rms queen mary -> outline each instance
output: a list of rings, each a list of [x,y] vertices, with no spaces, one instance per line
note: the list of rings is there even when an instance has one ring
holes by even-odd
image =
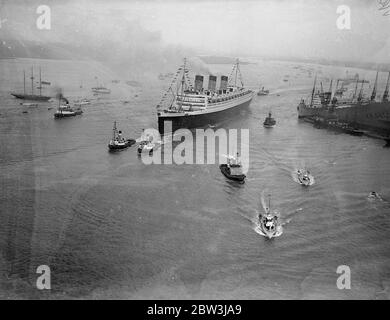
[[[158,125],[160,133],[166,133],[164,129],[164,123],[168,122],[166,127],[174,131],[181,128],[197,128],[211,125],[235,115],[240,109],[249,105],[254,95],[253,91],[245,88],[243,83],[238,58],[229,77],[221,75],[219,88],[217,90],[217,77],[209,74],[208,85],[205,89],[203,83],[204,77],[196,74],[194,86],[190,81],[186,64],[186,59],[184,59],[184,63],[177,72],[168,90],[164,95],[160,103],[157,107],[158,111]]]

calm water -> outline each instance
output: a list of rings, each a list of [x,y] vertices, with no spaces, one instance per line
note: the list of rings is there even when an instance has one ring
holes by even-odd
[[[216,165],[144,165],[137,155],[135,147],[116,154],[108,154],[107,147],[114,119],[128,137],[139,137],[142,128],[157,127],[155,107],[169,82],[157,81],[157,74],[132,75],[122,79],[97,63],[66,61],[0,60],[0,298],[169,298],[233,298],[264,299],[283,298],[389,299],[390,285],[390,178],[390,150],[383,148],[383,141],[319,130],[297,120],[296,106],[301,97],[310,92],[313,79],[308,77],[308,72],[294,68],[295,63],[269,61],[241,67],[245,82],[250,86],[266,85],[273,93],[266,97],[255,97],[248,110],[220,126],[227,128],[250,128],[250,165],[247,182],[241,186],[227,181]],[[61,87],[68,98],[90,97],[93,104],[84,107],[84,115],[70,119],[54,120],[50,103],[41,103],[37,108],[22,106],[8,92],[22,86],[22,69],[42,65],[45,80],[52,81],[52,87]],[[283,235],[269,241],[257,233],[255,223],[263,194],[272,194],[272,204],[285,222]],[[36,267],[43,264],[49,265],[52,272],[52,289],[49,293],[35,289]],[[303,166],[310,168],[317,182],[306,190],[293,181],[292,170]],[[352,290],[337,290],[338,265],[349,265],[352,273]],[[96,84],[95,76],[112,89],[112,94],[99,99],[91,94],[90,88]],[[346,71],[338,67],[302,66],[321,71],[324,77],[341,76]],[[261,122],[271,108],[278,125],[271,130],[263,129]],[[142,82],[142,87],[131,87],[123,83],[113,85],[112,79],[135,80]],[[209,66],[213,72],[230,73],[230,66]],[[370,191],[377,191],[383,199],[371,200],[367,198]],[[374,78],[374,72],[360,71],[368,79]],[[288,73],[290,81],[282,82]],[[130,104],[123,104],[121,100],[130,100]]]

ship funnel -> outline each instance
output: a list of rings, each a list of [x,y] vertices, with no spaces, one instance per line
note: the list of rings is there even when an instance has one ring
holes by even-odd
[[[227,90],[228,77],[226,76],[221,76],[220,90]]]
[[[203,76],[199,75],[196,75],[195,78],[195,91],[202,91],[203,87]]]
[[[212,75],[209,76],[208,89],[210,91],[215,91],[216,87],[216,85],[217,77]]]

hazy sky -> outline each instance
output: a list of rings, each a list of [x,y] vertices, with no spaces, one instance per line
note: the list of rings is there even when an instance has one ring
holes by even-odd
[[[239,56],[276,56],[310,58],[320,58],[378,62],[390,62],[390,16],[385,17],[378,9],[380,5],[377,0],[283,0],[236,1],[232,0],[202,1],[152,1],[95,1],[91,0],[71,1],[3,1],[0,10],[0,19],[8,16],[8,20],[0,31],[21,39],[39,39],[45,41],[52,41],[94,43],[117,42],[117,50],[125,49],[124,44],[141,47],[148,46],[154,42],[162,46],[170,44],[194,48],[201,54],[217,54]],[[45,2],[52,8],[52,30],[48,32],[36,31],[34,27],[36,16],[36,6]],[[337,6],[347,4],[351,9],[351,30],[339,30],[336,25],[336,19],[340,16],[336,12]]]

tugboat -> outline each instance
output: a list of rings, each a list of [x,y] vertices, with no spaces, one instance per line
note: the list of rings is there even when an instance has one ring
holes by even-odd
[[[277,236],[281,235],[281,229],[282,227],[279,221],[277,214],[275,213],[271,213],[270,195],[269,197],[269,201],[268,208],[265,208],[265,213],[263,214],[260,213],[258,217],[259,225],[259,227],[263,235],[270,239]]]
[[[113,132],[113,136],[108,145],[109,150],[112,151],[123,149],[124,149],[133,145],[136,141],[132,139],[124,139],[122,136],[122,131],[118,131],[116,125],[116,120],[114,123]]]
[[[242,173],[242,167],[241,163],[239,159],[239,155],[237,152],[237,157],[228,156],[228,159],[227,164],[222,164],[220,165],[220,169],[224,176],[231,180],[237,181],[243,183],[245,182],[246,175]]]
[[[71,108],[71,107],[68,100],[60,94],[58,95],[59,103],[58,107],[53,117],[57,119],[67,117],[72,117],[82,113],[82,110],[80,109],[77,110],[77,112]],[[61,104],[62,99],[65,103],[66,104]]]
[[[309,171],[307,170],[302,169],[298,169],[297,171],[297,175],[298,181],[301,185],[306,186],[310,186],[312,183],[312,176],[311,176]]]
[[[258,96],[265,96],[269,94],[269,90],[264,90],[264,85],[257,93]]]
[[[275,119],[271,117],[273,116],[272,115],[270,111],[267,118],[266,116],[266,118],[265,121],[263,123],[264,127],[268,128],[272,128],[276,123]]]

